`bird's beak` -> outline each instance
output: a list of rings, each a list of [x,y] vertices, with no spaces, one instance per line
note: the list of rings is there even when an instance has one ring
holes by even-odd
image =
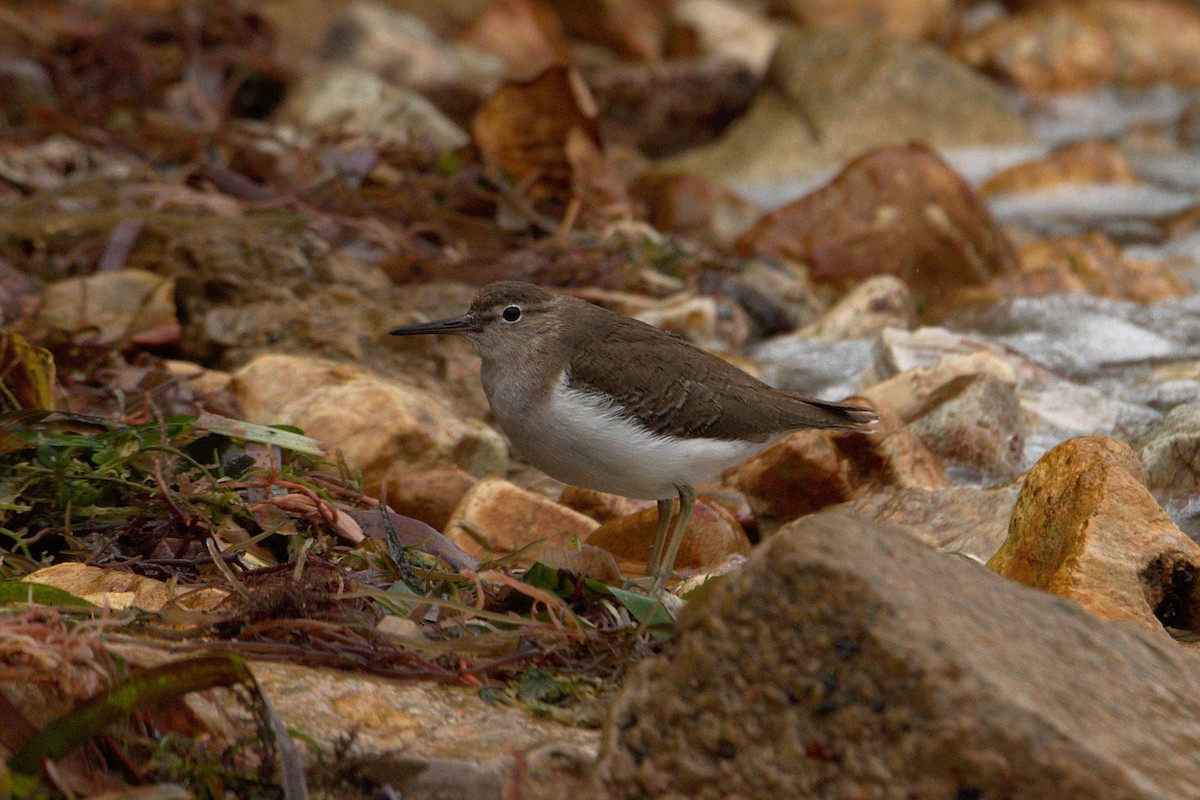
[[[391,335],[399,336],[429,334],[457,334],[480,333],[483,329],[469,313],[461,316],[414,325],[396,328],[390,331]]]

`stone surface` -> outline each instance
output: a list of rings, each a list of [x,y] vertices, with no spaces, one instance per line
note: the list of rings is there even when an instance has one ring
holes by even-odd
[[[330,65],[314,71],[305,77],[291,92],[282,112],[284,118],[303,129],[329,139],[361,137],[378,146],[421,149],[436,153],[454,149],[468,143],[467,135],[431,103],[419,94],[389,83],[370,71],[343,65]]]
[[[937,460],[917,436],[903,427],[889,410],[880,408],[879,432],[867,435],[814,430],[797,432],[777,443],[736,470],[729,478],[730,482],[746,494],[756,514],[782,520],[789,520],[885,487],[900,488],[908,487],[935,488],[946,486],[948,481]]]
[[[1169,410],[1165,417],[1138,434],[1131,443],[1145,472],[1146,483],[1152,491],[1169,497],[1200,494],[1200,401],[1192,401]]]
[[[1007,538],[1010,519],[1020,488],[1017,483],[996,488],[952,487],[933,489],[914,487],[870,493],[839,507],[875,522],[902,526],[919,539],[943,551],[960,554],[984,563],[993,556]]]
[[[1061,146],[1043,158],[1023,162],[1001,170],[991,176],[979,186],[980,194],[991,195],[1020,192],[1032,192],[1077,184],[1098,183],[1134,184],[1141,182],[1131,164],[1118,147],[1104,140],[1090,139]]]
[[[685,576],[711,571],[734,555],[746,555],[750,550],[750,543],[744,530],[732,513],[720,505],[701,500],[696,505],[684,536],[675,565],[675,570]],[[612,553],[626,575],[641,575],[650,556],[657,522],[657,508],[651,507],[632,515],[606,522],[587,536],[586,543]]]
[[[763,84],[749,109],[714,144],[693,150],[667,162],[667,168],[724,181],[737,188],[775,185],[841,164],[872,149],[920,141],[939,149],[1029,142],[1032,136],[1002,89],[936,47],[875,34],[815,29],[789,32],[781,40]]]
[[[947,354],[929,366],[911,366],[863,390],[862,395],[874,404],[888,407],[905,425],[917,418],[931,406],[930,398],[945,394],[949,385],[964,378],[988,376],[1011,387],[1017,386],[1017,373],[1007,360],[987,350],[978,350],[967,355]]]
[[[716,181],[686,174],[652,170],[638,177],[630,188],[630,194],[647,208],[647,221],[659,231],[676,234],[699,240],[722,250],[729,250],[740,236],[761,216],[762,209]]]
[[[909,424],[909,428],[922,439],[940,460],[943,467],[953,478],[987,484],[1011,479],[1020,473],[1024,454],[1026,426],[1019,400],[1013,386],[985,373],[965,376],[950,380],[929,396]]]
[[[1200,547],[1179,530],[1145,488],[1140,465],[1127,443],[1105,437],[1083,437],[1065,441],[1043,456],[1026,477],[1012,517],[1008,538],[987,565],[1004,577],[1069,598],[1102,619],[1128,621],[1161,634],[1165,626],[1195,634],[1200,633],[1200,593],[1195,580],[1200,573]]]
[[[469,490],[477,481],[476,477],[460,468],[423,470],[405,475],[392,475],[380,484],[364,486],[364,493],[373,498],[384,498],[387,505],[398,513],[421,521],[441,532],[445,529],[455,509]]]
[[[770,6],[773,10],[790,18],[803,27],[843,29],[886,32],[913,39],[932,38],[947,31],[950,23],[953,0],[843,0],[839,2],[827,0],[771,0]]]
[[[745,569],[712,587],[683,611],[679,641],[666,655],[644,661],[625,682],[604,732],[596,778],[586,800],[633,798],[930,798],[1074,798],[1163,800],[1195,794],[1200,733],[1200,660],[1168,639],[1110,625],[1057,598],[1000,579],[975,564],[919,544],[901,528],[875,525],[843,513],[826,513],[796,521],[754,552]]]
[[[703,57],[712,57],[735,60],[747,66],[755,76],[761,76],[766,70],[784,27],[733,0],[683,0],[670,7],[673,25],[686,31],[694,41],[696,54]]]
[[[903,281],[891,275],[880,275],[867,279],[853,288],[817,320],[798,331],[797,336],[824,340],[863,339],[871,338],[887,328],[911,329],[917,319],[911,294]]]
[[[568,485],[563,491],[559,499],[559,503],[590,517],[600,523],[606,522],[633,514],[656,505],[651,501],[639,500]]]
[[[228,596],[227,590],[214,587],[198,589],[171,585],[156,579],[118,570],[90,566],[79,562],[64,562],[37,570],[23,577],[22,581],[55,587],[87,601],[101,608],[124,609],[133,607],[152,612],[160,611],[170,605],[194,611],[212,610]]]
[[[892,273],[911,287],[926,314],[956,287],[984,285],[996,275],[1017,271],[1018,262],[1012,245],[983,202],[973,192],[966,182],[933,151],[919,144],[905,147],[879,149],[852,162],[828,185],[763,217],[737,244],[739,253],[788,259],[807,264],[814,280],[831,280]]]
[[[497,432],[477,421],[465,421],[454,414],[434,394],[382,378],[362,368],[321,359],[287,355],[260,355],[235,374],[233,388],[248,420],[261,424],[290,424],[302,428],[306,434],[340,450],[351,468],[362,472],[365,484],[377,484],[391,476],[437,467],[457,467],[477,475],[502,473],[507,462],[505,445]]]
[[[1191,4],[1160,0],[1070,0],[1066,2],[1040,3],[1012,15],[1004,16],[965,39],[954,51],[969,64],[1010,81],[1026,91],[1038,93],[1079,91],[1104,85],[1147,85],[1159,82],[1200,84],[1200,64],[1194,56],[1200,46],[1200,10]]]
[[[467,552],[482,559],[500,558],[530,546],[517,561],[522,564],[534,563],[542,547],[566,547],[573,538],[583,541],[599,525],[594,520],[536,493],[499,478],[489,478],[478,483],[466,494],[446,526],[445,536]]]
[[[169,327],[179,328],[175,304],[175,281],[141,269],[123,269],[112,272],[104,272],[80,278],[69,278],[49,285],[44,292],[38,318],[43,323],[102,345],[117,344],[135,335]]]

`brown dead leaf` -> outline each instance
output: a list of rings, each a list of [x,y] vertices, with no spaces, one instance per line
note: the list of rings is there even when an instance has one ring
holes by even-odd
[[[32,409],[54,410],[53,390],[55,378],[55,364],[50,352],[27,342],[24,337],[16,333],[1,333],[0,338],[0,381],[3,385],[3,390],[0,394],[0,409],[7,410]]]

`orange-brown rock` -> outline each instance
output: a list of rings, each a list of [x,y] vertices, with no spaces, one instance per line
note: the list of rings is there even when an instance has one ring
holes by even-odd
[[[539,553],[544,546],[565,546],[573,539],[584,540],[598,525],[594,520],[536,493],[499,478],[488,478],[474,485],[459,504],[445,529],[445,536],[465,551],[484,560],[503,557],[528,547],[516,563],[529,564],[537,560]]]
[[[657,230],[681,235],[707,243],[722,250],[730,250],[740,235],[746,232],[762,213],[762,209],[715,180],[683,173],[652,170],[639,176],[630,187],[632,197],[646,206],[647,219]]]
[[[613,555],[604,549],[587,544],[577,546],[569,545],[562,547],[543,547],[539,555],[539,561],[549,567],[566,570],[576,575],[596,580],[609,585],[620,585],[623,581],[623,576]]]
[[[749,553],[750,543],[742,527],[730,512],[720,505],[700,499],[695,507],[677,557],[675,569],[683,573],[698,573],[711,571],[733,555]],[[650,556],[656,528],[657,508],[650,508],[635,514],[605,523],[589,534],[585,542],[614,554],[624,573],[637,575],[642,573]]]
[[[987,195],[1030,192],[1071,184],[1104,183],[1137,184],[1140,180],[1132,166],[1119,148],[1106,141],[1093,139],[1069,144],[1055,150],[1044,158],[1023,162],[1001,170],[988,178],[979,188],[980,193]]]
[[[91,566],[77,562],[64,562],[38,570],[25,576],[21,581],[54,587],[92,603],[102,608],[125,609],[133,607],[146,611],[158,612],[170,605],[193,611],[212,610],[227,598],[229,592],[223,588],[211,587],[196,589],[172,585],[157,579],[122,571]]]
[[[478,479],[463,469],[442,469],[424,470],[404,475],[388,476],[382,483],[368,484],[363,489],[368,496],[378,498],[382,496],[388,506],[398,513],[424,522],[439,531],[444,531],[457,506]]]
[[[804,27],[847,29],[889,33],[911,39],[932,38],[947,30],[954,0],[772,0],[770,6],[773,11],[790,18]]]
[[[937,460],[920,438],[902,426],[897,418],[887,408],[879,408],[880,420],[878,432],[869,435],[813,430],[798,432],[784,439],[733,472],[729,481],[747,495],[757,514],[781,520],[790,520],[886,487],[916,487],[933,489],[947,486],[949,482]]]
[[[1194,5],[1168,0],[1071,0],[1040,3],[1015,14],[1004,16],[964,40],[956,49],[958,55],[976,68],[1001,77],[1032,93],[1078,91],[1105,85],[1146,85],[1159,82],[1200,84],[1200,12]]]
[[[575,486],[566,486],[559,499],[559,503],[583,514],[601,523],[630,515],[654,506],[652,501],[639,500]]]
[[[922,145],[878,149],[851,162],[830,184],[763,217],[737,244],[738,253],[789,259],[807,264],[814,279],[860,278],[883,273],[898,275],[928,306],[956,287],[984,285],[995,276],[1017,271],[1017,256],[1006,235],[968,184],[933,151]]]
[[[1093,231],[1076,237],[1063,237],[1029,243],[1020,249],[1021,268],[1018,272],[997,277],[986,290],[1000,296],[1035,296],[1054,293],[1086,292],[1094,295],[1146,303],[1183,296],[1191,293],[1192,289],[1186,281],[1166,265],[1129,257],[1105,234]]]
[[[1194,581],[1200,573],[1200,546],[1180,531],[1145,488],[1141,468],[1129,445],[1105,436],[1070,439],[1049,451],[1027,475],[1011,519],[1008,537],[987,565],[1003,576],[1071,599],[1102,619],[1129,621],[1160,632],[1166,626],[1200,634],[1200,596]]]

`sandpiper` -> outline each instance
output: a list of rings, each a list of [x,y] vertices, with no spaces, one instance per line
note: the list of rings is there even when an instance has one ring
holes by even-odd
[[[714,481],[724,470],[744,462],[784,434],[804,428],[862,430],[877,417],[872,409],[810,398],[772,388],[725,361],[655,327],[589,303],[523,282],[501,281],[482,287],[463,316],[393,329],[392,335],[462,334],[472,342],[482,357],[482,384],[495,418],[520,456],[555,479],[573,485],[633,498],[657,500],[658,515],[656,533],[646,574],[652,582],[650,594],[657,597],[670,575],[696,499],[694,484]],[[675,496],[681,501],[672,527]]]

